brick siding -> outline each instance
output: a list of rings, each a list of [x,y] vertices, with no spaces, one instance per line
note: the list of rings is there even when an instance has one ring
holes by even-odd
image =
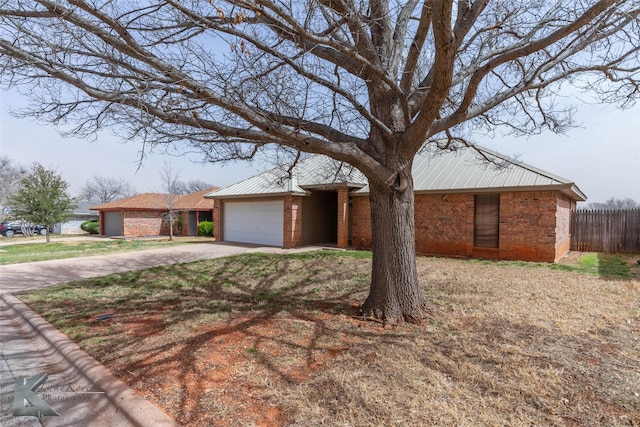
[[[216,241],[222,241],[222,201],[219,199],[214,199],[213,217],[214,229],[213,236]]]
[[[553,263],[556,259],[556,226],[557,192],[519,192],[517,193],[502,193],[500,199],[500,233],[499,254],[498,258],[510,260],[545,261]]]
[[[415,204],[416,248],[417,253],[428,254],[435,254],[451,256],[467,256],[472,249],[473,235],[473,212],[474,200],[473,195],[463,194],[444,194],[442,195],[416,195]]]
[[[576,202],[569,199],[559,194],[558,199],[558,208],[556,216],[556,261],[565,254],[569,252],[571,245],[571,236],[570,232],[571,228],[571,212],[576,210]]]
[[[353,196],[351,203],[351,228],[352,246],[356,249],[366,249],[371,248],[372,243],[371,238],[371,227],[370,204],[369,198],[365,196]]]
[[[131,210],[123,211],[123,222],[124,226],[123,231],[124,236],[144,236],[169,235],[169,223],[166,211]],[[176,212],[176,219],[174,223],[174,236],[189,236],[189,212],[183,211],[181,212]]]
[[[123,211],[123,232],[124,236],[146,236],[166,234],[168,235],[168,222],[163,219],[165,213],[161,211]]]
[[[415,195],[416,252],[422,254],[533,261],[554,262],[568,252],[570,243],[569,226],[570,213],[576,204],[553,190],[544,192],[506,192],[500,194],[500,231],[499,248],[474,248],[474,194],[441,194]],[[365,196],[355,196],[352,200],[352,243],[355,248],[371,248],[371,227],[369,198]]]
[[[183,211],[179,213],[181,224],[181,226],[180,230],[176,230],[178,235],[185,236],[189,236],[189,219],[190,213],[187,211]]]
[[[347,248],[349,244],[349,190],[345,187],[339,187],[338,192],[337,203],[338,207],[337,230],[337,248]]]
[[[284,229],[283,244],[283,248],[290,248],[302,245],[302,197],[296,196],[288,195],[284,197],[284,212],[283,225]]]

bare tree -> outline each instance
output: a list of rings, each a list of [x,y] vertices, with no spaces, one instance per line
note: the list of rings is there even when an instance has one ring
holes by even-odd
[[[187,193],[193,193],[209,189],[213,187],[213,185],[204,181],[200,180],[191,180],[186,183],[187,189]]]
[[[179,194],[184,195],[208,189],[214,186],[201,180],[191,180],[187,182],[182,181],[178,181],[175,183],[174,190],[175,194]]]
[[[180,193],[181,189],[181,183],[179,180],[180,172],[174,170],[170,163],[165,162],[160,173],[163,191],[167,194],[166,204],[167,210],[167,219],[169,223],[169,240],[173,242],[175,217],[176,213],[174,208],[177,197]]]
[[[0,218],[4,218],[6,214],[6,204],[10,197],[18,191],[22,178],[26,176],[27,172],[25,168],[18,165],[14,165],[11,159],[5,155],[0,158]]]
[[[619,209],[635,209],[640,208],[640,203],[635,200],[631,198],[609,198],[606,202],[602,203],[596,202],[590,203],[585,207],[588,209],[604,209],[608,210]]]
[[[182,181],[177,181],[174,186],[173,188],[174,194],[178,194],[182,195],[190,193],[189,192],[188,184]]]
[[[246,159],[275,150],[295,158],[299,152],[320,153],[355,166],[367,176],[370,186],[373,247],[372,277],[369,296],[361,307],[363,314],[390,321],[420,321],[428,312],[428,301],[419,286],[415,260],[412,160],[420,148],[446,149],[473,142],[473,137],[502,127],[516,134],[536,133],[546,129],[560,133],[572,125],[572,106],[559,101],[559,93],[577,94],[581,89],[595,95],[599,101],[630,105],[639,96],[640,3],[636,0],[571,1],[515,0],[393,0],[215,1],[101,1],[5,0],[0,9],[0,67],[4,84],[22,89],[33,98],[33,107],[20,113],[55,123],[76,123],[70,134],[88,135],[108,126],[128,139],[142,139],[148,144],[166,144],[179,151],[199,149],[207,161]]]
[[[91,202],[106,203],[110,202],[118,198],[128,197],[135,193],[135,189],[122,178],[110,177],[106,177],[94,175],[85,185],[81,190],[80,194],[80,198]]]

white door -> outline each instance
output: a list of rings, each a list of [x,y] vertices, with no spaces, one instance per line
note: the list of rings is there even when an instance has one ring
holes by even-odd
[[[242,202],[224,201],[223,224],[222,234],[225,241],[268,245],[273,246],[283,246],[283,239],[284,231],[283,227],[284,217],[284,203],[281,199],[280,201],[260,201]]]

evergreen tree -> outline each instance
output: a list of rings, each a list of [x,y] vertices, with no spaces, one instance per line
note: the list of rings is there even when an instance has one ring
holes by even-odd
[[[68,192],[68,185],[55,170],[50,170],[35,162],[29,174],[21,180],[21,187],[9,200],[13,215],[18,218],[37,224],[45,225],[47,230],[46,241],[50,242],[50,230],[54,224],[68,220],[76,206],[77,199],[71,197]]]

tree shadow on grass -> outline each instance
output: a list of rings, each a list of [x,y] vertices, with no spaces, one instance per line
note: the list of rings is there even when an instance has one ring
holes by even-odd
[[[45,289],[40,297],[23,297],[57,327],[65,331],[99,360],[117,371],[133,387],[142,390],[163,379],[179,385],[174,397],[167,396],[179,422],[188,423],[197,420],[191,417],[207,409],[200,406],[211,379],[206,364],[207,354],[227,347],[215,344],[229,340],[242,347],[221,357],[229,359],[221,365],[223,369],[233,369],[228,362],[255,363],[277,381],[288,383],[300,381],[324,358],[334,356],[348,346],[348,333],[328,324],[337,315],[351,316],[367,292],[370,261],[360,255],[353,258],[335,253],[320,254],[281,256],[254,254],[128,272]],[[96,314],[109,313],[114,315],[105,321],[96,320]],[[164,374],[168,367],[177,378],[167,379]]]
[[[371,261],[346,254],[318,253],[298,256],[247,255],[120,274],[62,287],[42,300],[40,312],[51,312],[80,335],[79,341],[126,382],[186,425],[236,425],[243,419],[246,423],[278,425],[274,420],[265,421],[271,404],[287,402],[279,393],[300,393],[302,398],[284,405],[303,415],[307,405],[323,412],[331,425],[331,414],[356,414],[351,425],[370,425],[376,420],[393,420],[401,413],[413,425],[444,424],[437,417],[452,407],[451,417],[461,414],[488,425],[495,414],[505,417],[503,421],[533,419],[552,426],[561,417],[569,423],[585,424],[598,415],[605,422],[637,417],[640,409],[627,389],[640,368],[627,332],[601,327],[578,336],[489,313],[470,318],[458,315],[444,316],[438,327],[407,327],[388,330],[349,318],[355,307],[366,296]],[[96,313],[112,311],[114,319],[103,322],[93,320]],[[493,294],[467,286],[464,291],[492,298]],[[425,410],[439,403],[439,411]]]

